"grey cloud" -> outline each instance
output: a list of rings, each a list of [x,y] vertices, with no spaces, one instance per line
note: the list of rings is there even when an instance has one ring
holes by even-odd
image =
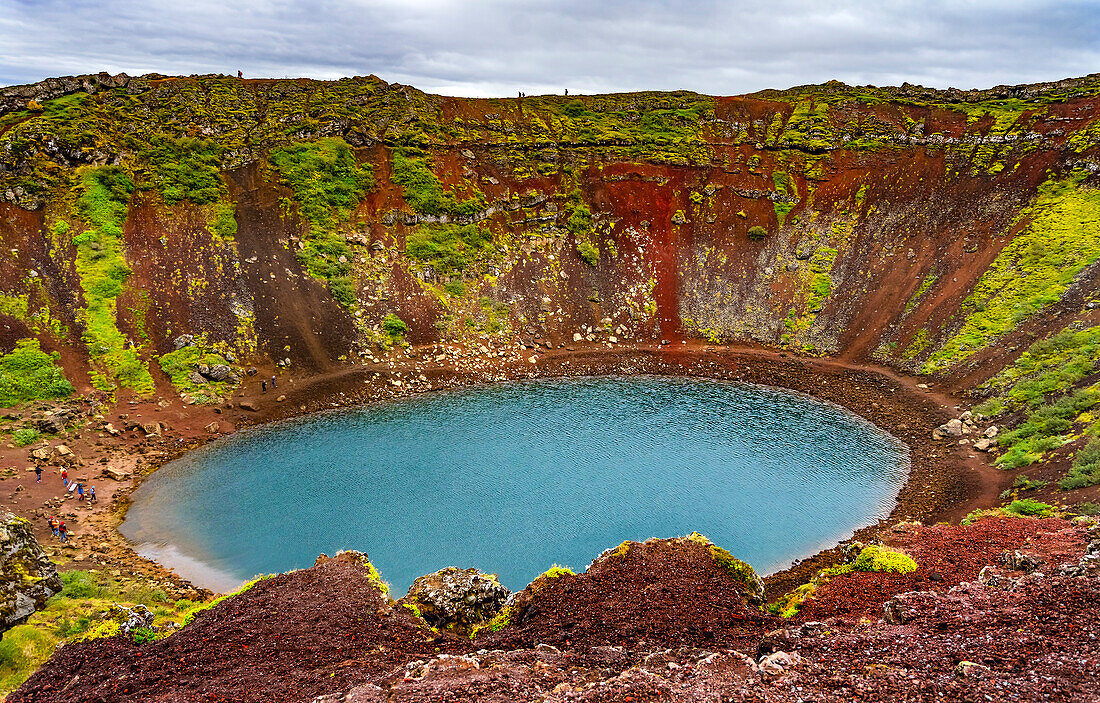
[[[1092,2],[1070,0],[1038,2],[976,0],[969,2],[779,0],[746,2],[634,0],[533,2],[529,0],[309,0],[297,2],[271,0],[122,2],[118,0],[0,0],[0,84],[28,82],[58,74],[91,72],[234,73],[239,67],[249,76],[333,78],[368,73],[435,92],[458,95],[513,95],[517,92],[598,92],[652,89],[690,89],[713,94],[729,94],[836,79],[851,83],[887,85],[907,81],[940,87],[975,87],[1053,79],[1095,72],[1100,64],[1100,9]]]

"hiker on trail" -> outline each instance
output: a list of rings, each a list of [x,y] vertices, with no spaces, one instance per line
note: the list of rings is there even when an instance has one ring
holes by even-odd
[[[64,521],[60,521],[58,529],[59,537],[61,542],[65,541],[67,534],[67,529],[66,525]]]
[[[60,521],[54,516],[49,516],[48,522],[51,528],[53,536],[59,536],[59,531]]]
[[[92,485],[89,492],[89,502],[93,503],[97,502],[95,487],[96,486]]]
[[[78,500],[83,501],[85,497],[84,494],[84,488],[82,483],[78,481],[76,490],[78,495]]]
[[[41,482],[43,470],[41,466],[36,466],[34,470],[36,477],[36,482]]]
[[[237,75],[238,78],[243,78],[243,74],[241,70],[238,70]]]
[[[267,384],[266,380],[261,380],[261,383],[262,393],[266,393],[267,391]]]
[[[276,388],[276,377],[274,374],[271,378],[271,388],[274,389]]]
[[[67,469],[63,468],[61,472],[61,476],[63,480],[63,483],[67,489],[68,485],[68,478]]]

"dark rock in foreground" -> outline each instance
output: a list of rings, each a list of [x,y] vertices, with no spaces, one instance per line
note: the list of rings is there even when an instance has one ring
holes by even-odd
[[[48,599],[62,590],[62,583],[54,565],[45,554],[33,535],[30,524],[27,520],[8,514],[0,518],[0,633],[20,624],[38,609],[44,606]]]

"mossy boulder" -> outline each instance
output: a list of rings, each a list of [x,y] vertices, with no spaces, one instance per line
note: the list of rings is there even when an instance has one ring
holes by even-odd
[[[484,573],[476,569],[463,569],[449,567],[416,579],[406,596],[397,602],[416,610],[431,626],[449,629],[466,635],[476,627],[488,623],[503,608],[511,593],[494,575]]]
[[[33,534],[30,523],[26,520],[10,514],[2,514],[0,518],[0,633],[24,621],[37,610],[45,606],[47,600],[62,590],[63,584],[54,565],[45,554]]]

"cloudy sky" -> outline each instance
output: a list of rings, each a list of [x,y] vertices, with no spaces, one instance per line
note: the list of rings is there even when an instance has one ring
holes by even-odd
[[[1095,0],[729,0],[453,0],[0,0],[0,86],[30,82],[51,76],[102,71],[176,74],[245,72],[246,77],[336,77],[371,74],[436,93],[473,96],[510,96],[521,90],[531,93],[688,89],[721,96],[836,79],[855,84],[895,85],[905,81],[938,87],[966,88],[1057,79],[1100,71],[1100,3]]]

